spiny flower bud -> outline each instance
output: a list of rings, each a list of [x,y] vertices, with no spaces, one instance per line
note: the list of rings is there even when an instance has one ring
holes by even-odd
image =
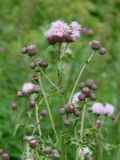
[[[35,69],[35,65],[36,66],[34,62],[31,62],[30,64],[30,68],[33,69]]]
[[[85,98],[85,94],[81,93],[80,93],[78,97],[79,100],[81,101],[85,100],[86,96]]]
[[[30,108],[34,108],[36,104],[35,100],[31,99],[33,100],[30,100],[29,106]]]
[[[86,85],[84,84],[86,83],[82,82],[81,83],[80,82],[78,86],[80,89],[84,89],[82,88]]]
[[[46,146],[45,148],[44,146],[43,152],[46,154],[50,154],[52,152],[52,148],[50,146]]]
[[[80,116],[80,112],[79,109],[75,108],[74,113],[75,116],[78,117]]]
[[[44,68],[48,67],[48,62],[42,58],[38,58],[37,60],[38,64],[40,67],[44,67]]]
[[[1,154],[1,159],[4,160],[8,160],[9,158],[9,157],[8,153],[4,152]]]
[[[69,113],[74,113],[74,111],[75,107],[73,103],[66,105],[65,108],[66,113],[71,114]]]
[[[103,122],[99,120],[97,120],[94,126],[96,128],[101,128],[103,124]]]
[[[33,76],[32,79],[34,81],[38,82],[38,77],[37,76]]]
[[[21,50],[21,51],[22,54],[26,54],[27,52],[27,48],[25,47],[24,46]]]
[[[47,109],[43,109],[41,112],[41,114],[43,117],[47,116],[48,112]]]
[[[35,67],[35,72],[40,72],[40,70],[38,66]]]
[[[38,141],[35,139],[31,140],[30,139],[29,144],[31,148],[36,148],[38,145]]]
[[[32,45],[27,46],[27,52],[29,56],[34,56],[36,53],[36,46],[34,44],[30,44]]]
[[[15,102],[11,103],[11,107],[10,105],[11,109],[16,110],[17,108],[17,106]]]
[[[98,87],[94,82],[91,86],[92,91],[93,90],[97,90]]]
[[[65,113],[65,108],[63,107],[59,109],[59,113],[62,115],[66,114]]]
[[[94,101],[95,101],[97,97],[96,96],[94,93],[90,93],[90,99]]]
[[[88,157],[86,158],[84,159],[86,160],[93,160],[92,157]]]
[[[22,91],[18,91],[17,94],[18,97],[24,97],[25,95]]]
[[[101,42],[98,40],[92,40],[91,45],[92,49],[95,50],[99,50],[101,46]]]
[[[86,85],[89,87],[91,87],[91,85],[95,82],[91,79],[89,79],[86,81]]]
[[[106,54],[107,51],[106,48],[101,47],[99,50],[99,54],[103,55]]]
[[[90,91],[90,89],[89,88],[85,86],[82,90],[82,91],[85,95],[89,95]]]
[[[59,151],[54,149],[53,151],[52,149],[52,152],[51,157],[55,159],[61,158],[60,157]]]
[[[64,119],[64,124],[65,126],[69,126],[71,123],[72,122],[68,119]]]

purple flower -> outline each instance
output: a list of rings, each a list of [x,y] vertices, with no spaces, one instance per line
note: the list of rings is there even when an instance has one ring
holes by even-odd
[[[92,153],[88,147],[83,147],[85,148],[79,149],[79,153],[78,153],[80,158],[84,157],[86,154],[92,154]]]
[[[73,105],[74,104],[78,102],[79,100],[78,96],[79,96],[81,92],[78,92],[74,94],[72,100]]]
[[[45,34],[46,38],[47,36],[48,41],[50,44],[54,44],[64,42],[71,42],[75,41],[78,36],[79,38],[80,33],[80,29],[81,27],[77,22],[73,22],[69,25],[66,23],[60,20],[56,20],[58,21],[53,22],[48,30]]]
[[[98,102],[94,104],[93,105],[91,108],[91,110],[94,111],[92,112],[97,114],[100,115],[108,115],[109,116],[113,114],[114,110],[114,106],[108,103],[103,104],[103,103]]]
[[[64,40],[65,35],[67,31],[69,28],[69,26],[67,25],[68,24],[60,20],[56,20],[58,21],[53,22],[48,30],[45,34],[45,35],[47,38],[50,44],[54,44],[58,42],[63,42]]]

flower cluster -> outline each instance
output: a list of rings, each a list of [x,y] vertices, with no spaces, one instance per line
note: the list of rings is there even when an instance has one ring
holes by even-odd
[[[82,81],[79,85],[79,89],[80,87],[81,91],[74,94],[72,99],[72,103],[77,103],[79,101],[85,101],[86,98],[94,101],[95,99],[96,101],[96,97],[95,93],[92,92],[94,91],[98,88],[96,84],[92,79],[88,79],[85,83],[83,82]]]
[[[39,85],[29,82],[25,83],[24,83],[21,89],[21,91],[18,91],[17,95],[21,97],[29,95],[33,93],[37,93],[40,92],[40,88]]]
[[[104,115],[109,116],[113,114],[114,110],[114,106],[108,103],[102,103],[98,102],[94,104],[93,104],[91,108],[92,112],[98,115]]]
[[[45,34],[46,38],[47,36],[48,41],[50,44],[54,44],[64,42],[73,42],[75,41],[78,36],[79,38],[80,30],[81,26],[76,22],[73,22],[69,25],[66,23],[60,20],[56,20],[58,21],[53,22],[48,30]]]
[[[28,54],[30,56],[34,56],[36,53],[36,48],[35,44],[31,44],[27,46],[22,48],[21,51],[22,54]]]

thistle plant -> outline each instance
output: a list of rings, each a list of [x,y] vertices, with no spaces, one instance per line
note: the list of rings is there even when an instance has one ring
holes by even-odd
[[[18,91],[17,96],[23,98],[21,101],[25,101],[26,123],[24,127],[23,139],[24,143],[24,151],[21,159],[26,160],[52,160],[56,159],[61,160],[71,160],[71,152],[75,160],[92,160],[94,159],[99,160],[103,160],[103,154],[104,146],[102,140],[102,130],[108,118],[113,114],[114,110],[114,106],[108,103],[99,101],[95,102],[97,100],[96,91],[98,87],[94,80],[89,78],[81,82],[81,78],[87,67],[90,61],[96,56],[104,55],[106,53],[106,49],[102,46],[100,40],[92,40],[90,43],[90,50],[91,52],[86,61],[80,69],[73,86],[69,93],[69,98],[64,88],[64,80],[65,72],[64,61],[64,57],[67,53],[67,49],[70,47],[71,43],[76,43],[77,39],[82,31],[85,30],[81,25],[76,22],[72,22],[70,25],[60,20],[52,23],[48,30],[45,32],[45,36],[48,41],[49,45],[53,47],[56,60],[57,72],[56,74],[58,78],[56,83],[51,80],[46,74],[46,71],[49,66],[50,62],[41,57],[38,57],[36,46],[35,44],[31,44],[22,48],[21,53],[30,57],[30,68],[34,74],[32,81],[24,83],[20,90]],[[59,103],[57,108],[58,112],[54,113],[51,104],[51,100],[54,104],[54,102],[57,97],[59,98]],[[50,129],[48,128],[46,133],[44,129],[43,122],[46,117],[50,118],[46,121],[51,125]],[[53,115],[56,114],[61,118],[62,127],[59,127]],[[46,80],[50,87],[54,88],[54,92],[51,90],[47,90],[43,82]],[[11,104],[11,108],[15,111],[17,104],[15,102]],[[9,158],[4,159],[6,152],[2,152],[1,155],[2,159],[5,160]],[[40,107],[44,105],[44,108]]]

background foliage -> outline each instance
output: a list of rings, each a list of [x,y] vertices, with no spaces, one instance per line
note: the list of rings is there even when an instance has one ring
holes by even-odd
[[[12,160],[20,159],[23,143],[22,129],[19,129],[16,136],[13,135],[16,124],[21,121],[20,115],[24,116],[23,112],[24,104],[15,96],[21,85],[26,81],[30,81],[33,74],[30,72],[29,65],[29,61],[28,57],[24,57],[19,53],[21,47],[32,42],[37,44],[38,48],[38,53],[49,61],[50,65],[46,72],[54,80],[56,76],[54,72],[56,70],[55,65],[55,55],[49,46],[44,36],[44,32],[53,20],[60,19],[70,22],[75,20],[79,22],[82,26],[86,26],[93,29],[94,34],[90,36],[81,35],[77,43],[71,45],[70,52],[72,55],[65,57],[65,64],[66,68],[65,75],[65,88],[69,88],[70,91],[81,65],[88,55],[90,51],[89,43],[91,40],[96,38],[101,40],[104,46],[108,49],[108,53],[104,56],[96,55],[83,76],[83,80],[85,80],[89,77],[94,79],[100,87],[97,94],[100,100],[103,101],[112,103],[116,108],[116,113],[120,112],[120,101],[119,103],[120,95],[120,53],[120,1],[118,0],[63,0],[45,0],[47,1],[41,0],[0,0],[0,104],[1,102],[0,111],[0,148],[2,148],[9,152]],[[109,134],[108,143],[116,145],[120,143],[120,125],[119,127],[120,119],[110,127],[107,128]],[[114,147],[110,152],[106,151],[104,153],[104,160],[120,160],[120,147]],[[18,108],[15,112],[11,111],[9,106],[12,100],[17,100]],[[56,104],[53,104],[53,109],[57,107]],[[58,123],[57,124],[59,128],[59,119],[57,119]]]

